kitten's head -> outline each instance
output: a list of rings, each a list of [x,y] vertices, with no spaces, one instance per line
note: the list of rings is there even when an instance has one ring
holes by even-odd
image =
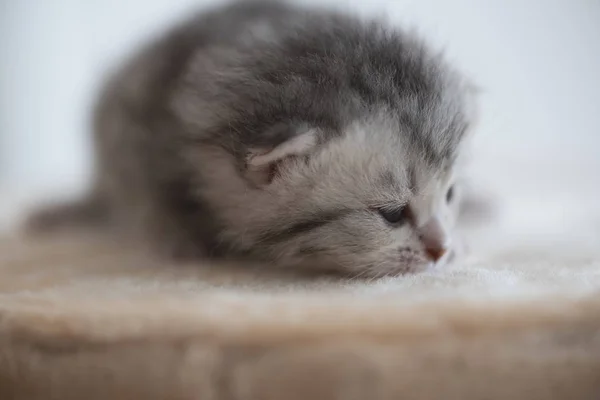
[[[194,130],[212,132],[202,147],[195,147],[191,156],[194,167],[199,173],[199,196],[211,205],[221,229],[218,241],[281,264],[334,268],[356,275],[376,276],[418,271],[443,259],[451,250],[461,193],[458,166],[467,129],[472,121],[471,96],[466,84],[437,57],[429,54],[419,42],[401,35],[383,34],[377,29],[357,28],[354,22],[342,22],[337,30],[333,21],[307,29],[282,44],[258,53],[220,50],[211,58],[203,55],[184,84],[189,97],[179,97],[180,115]]]
[[[242,168],[215,146],[202,156],[212,158],[210,171],[205,171],[204,185],[224,229],[221,233],[225,242],[280,264],[339,269],[352,275],[376,276],[420,271],[437,262],[445,260],[452,251],[455,226],[461,199],[460,159],[469,119],[462,102],[463,98],[459,96],[452,99],[439,97],[426,107],[401,114],[382,108],[349,123],[340,134],[334,135],[319,127],[297,126],[291,138],[272,148],[249,148]]]

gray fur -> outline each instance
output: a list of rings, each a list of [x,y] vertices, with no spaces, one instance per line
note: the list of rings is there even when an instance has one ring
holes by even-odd
[[[101,198],[112,223],[171,255],[252,257],[269,260],[277,264],[340,269],[353,274],[386,275],[419,270],[428,263],[418,231],[433,215],[443,215],[444,225],[452,226],[457,206],[444,204],[445,194],[456,176],[455,168],[471,117],[468,89],[463,79],[415,37],[377,21],[366,21],[330,11],[307,9],[278,2],[246,1],[203,13],[179,25],[136,55],[111,76],[98,102],[94,122],[98,170],[94,199]],[[248,176],[248,154],[275,147],[308,130],[316,136],[316,145],[306,154],[290,157],[277,164],[277,174],[270,183],[257,183]],[[375,209],[405,206],[411,207],[411,222],[398,227],[388,225]]]

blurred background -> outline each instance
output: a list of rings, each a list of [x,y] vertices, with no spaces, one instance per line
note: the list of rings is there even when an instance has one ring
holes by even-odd
[[[484,186],[498,195],[505,207],[522,210],[506,214],[503,223],[514,226],[526,215],[537,231],[546,233],[570,228],[576,233],[579,219],[589,218],[590,210],[598,210],[600,185],[600,0],[368,0],[297,0],[302,3],[324,4],[365,15],[384,17],[395,23],[415,28],[438,49],[444,49],[451,60],[470,76],[483,90],[481,101],[482,117],[477,138],[473,172]],[[220,2],[203,0],[0,0],[0,226],[14,224],[30,206],[46,199],[74,196],[86,189],[91,173],[88,113],[94,95],[106,71],[139,43],[177,19],[196,9]]]

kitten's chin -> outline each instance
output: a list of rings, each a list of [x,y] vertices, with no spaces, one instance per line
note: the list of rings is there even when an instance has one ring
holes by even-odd
[[[352,270],[351,276],[355,278],[374,279],[390,277],[398,277],[414,275],[434,269],[435,267],[434,263],[428,261],[423,260],[409,263],[377,263],[373,266],[361,269],[360,270],[356,269]]]
[[[434,270],[444,266],[447,262],[447,255],[443,257],[436,263],[430,261],[423,256],[415,255],[409,262],[406,258],[402,261],[383,259],[367,262],[363,262],[360,260],[353,262],[337,260],[319,260],[318,258],[291,263],[283,263],[289,268],[300,269],[308,272],[328,275],[333,274],[342,277],[347,277],[355,279],[363,279],[368,280],[389,277],[398,277],[411,275]]]

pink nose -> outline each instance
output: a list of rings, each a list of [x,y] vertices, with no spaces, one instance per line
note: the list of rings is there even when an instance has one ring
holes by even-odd
[[[426,248],[425,251],[427,255],[432,261],[436,262],[443,257],[447,250],[447,249],[439,247],[429,247],[431,248]]]
[[[447,250],[447,235],[439,220],[437,218],[433,218],[420,228],[420,239],[425,249],[425,253],[432,261],[436,262],[443,257]]]

